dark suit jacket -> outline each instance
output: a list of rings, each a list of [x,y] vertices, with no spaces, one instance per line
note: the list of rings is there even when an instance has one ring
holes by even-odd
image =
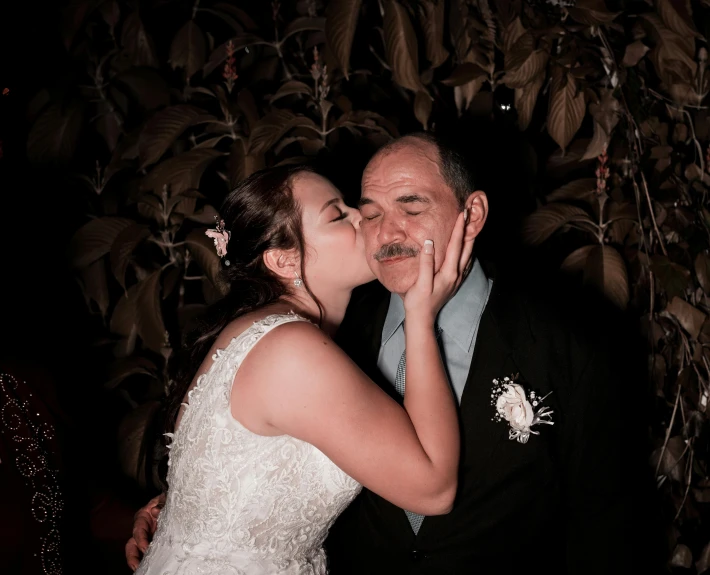
[[[472,363],[460,407],[462,446],[458,492],[453,511],[446,515],[426,518],[418,534],[414,534],[403,511],[365,488],[335,524],[326,542],[331,574],[386,575],[407,574],[522,573],[571,574],[650,573],[655,542],[648,538],[647,490],[651,473],[646,471],[642,428],[634,415],[642,401],[631,390],[628,373],[612,366],[609,335],[577,326],[578,310],[572,315],[522,292],[518,287],[519,278],[495,277],[492,291],[480,323]],[[354,297],[338,336],[339,343],[372,379],[398,400],[390,384],[384,380],[376,365],[390,294],[374,282]],[[552,392],[544,403],[554,409],[553,426],[538,426],[540,435],[532,435],[527,445],[508,439],[508,423],[492,421],[495,409],[491,403],[492,379],[515,374],[540,396]]]

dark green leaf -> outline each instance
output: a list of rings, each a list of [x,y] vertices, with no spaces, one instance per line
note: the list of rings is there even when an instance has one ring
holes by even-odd
[[[163,287],[162,294],[163,300],[167,299],[172,293],[179,283],[183,276],[183,267],[172,267],[165,275],[163,281]],[[211,221],[214,223],[214,220]]]
[[[176,34],[171,45],[169,62],[173,69],[178,68],[184,68],[188,79],[204,66],[206,49],[204,36],[198,25],[192,19],[187,21],[183,27]]]
[[[670,438],[665,448],[661,447],[657,448],[651,455],[651,462],[654,467],[659,466],[659,475],[665,475],[677,482],[683,481],[683,464],[685,449],[685,444],[681,436],[676,435]],[[660,459],[660,467],[658,464]]]
[[[110,217],[94,218],[77,231],[70,242],[69,251],[71,258],[71,265],[75,268],[84,268],[108,253],[115,240],[122,231],[133,225],[133,221],[126,218]]]
[[[123,418],[118,428],[117,436],[118,450],[118,463],[122,472],[137,483],[140,488],[145,489],[146,473],[145,467],[146,461],[142,447],[145,439],[148,427],[160,405],[160,401],[148,401],[137,407]]]
[[[692,339],[697,339],[701,328],[706,318],[706,314],[696,308],[679,297],[675,296],[666,307],[666,311],[675,317]]]
[[[121,42],[133,65],[138,67],[143,66],[157,68],[158,63],[152,38],[147,33],[137,12],[134,12],[127,17],[122,26],[122,31]]]
[[[197,212],[187,216],[188,219],[202,224],[212,224],[215,222],[215,218],[218,214],[214,207],[210,205],[205,205],[201,210]]]
[[[220,150],[206,148],[197,148],[169,159],[156,166],[146,177],[142,185],[144,189],[151,189],[160,194],[163,188],[167,186],[171,194],[178,194],[188,190],[194,190],[198,188],[201,177],[207,167],[218,157],[224,154]]]
[[[290,130],[297,127],[308,128],[319,135],[319,130],[316,124],[309,118],[304,116],[296,115],[289,111],[285,110],[275,110],[261,119],[251,132],[248,150],[248,154],[259,154],[268,151],[283,136]]]
[[[221,2],[214,5],[215,10],[218,10],[228,14],[235,18],[248,30],[256,30],[258,27],[252,18],[243,10],[226,2]]]
[[[585,266],[589,254],[596,246],[584,246],[574,251],[570,254],[567,257],[563,262],[561,268],[566,271],[575,272],[583,270]]]
[[[126,87],[137,102],[146,109],[151,110],[161,107],[166,106],[170,104],[170,92],[169,88],[161,76],[154,70],[147,68],[131,68],[115,77],[115,82]]]
[[[110,325],[110,332],[121,335],[130,339],[136,330],[137,318],[137,309],[135,304],[137,298],[138,284],[130,287],[119,300],[112,314]]]
[[[157,369],[154,363],[146,358],[138,356],[133,356],[120,359],[113,362],[109,368],[107,375],[105,386],[108,389],[112,389],[118,386],[125,379],[133,375],[148,375],[156,378]]]
[[[63,6],[61,12],[61,34],[64,46],[68,52],[73,44],[75,36],[85,22],[86,18],[93,10],[97,4],[96,0],[84,0],[67,3]]]
[[[188,127],[201,120],[216,119],[206,115],[204,111],[194,106],[186,105],[176,105],[162,110],[154,115],[141,132],[138,143],[141,169],[159,160],[166,151],[183,132]]]
[[[162,317],[160,291],[160,282],[161,270],[156,270],[138,284],[136,295],[136,323],[138,335],[143,341],[144,345],[153,351],[160,352],[165,343],[166,332]]]
[[[464,62],[456,67],[448,78],[447,78],[440,83],[449,86],[459,86],[467,84],[470,82],[487,74],[487,72],[477,65],[471,62]]]
[[[137,201],[137,208],[140,215],[146,218],[159,222],[163,222],[163,215],[164,207],[160,199],[151,193],[145,193],[140,195]]]
[[[588,201],[596,193],[596,179],[592,178],[586,178],[573,181],[561,187],[550,193],[547,197],[547,202],[566,200]]]
[[[695,260],[695,270],[700,284],[706,295],[710,295],[710,258],[704,253],[699,253]]]
[[[546,51],[542,50],[534,50],[529,55],[519,66],[506,72],[503,81],[508,87],[515,88],[523,88],[544,71],[548,60],[548,55]]]
[[[326,18],[313,18],[303,17],[301,18],[297,18],[291,22],[289,24],[284,31],[282,41],[296,33],[304,31],[323,31],[325,27]]]
[[[237,96],[237,101],[239,108],[247,119],[249,129],[252,130],[259,121],[260,117],[252,92],[247,88],[240,90]]]
[[[527,129],[532,118],[538,98],[539,92],[543,85],[547,75],[543,72],[536,77],[528,84],[520,88],[516,88],[514,94],[514,104],[518,117],[518,126],[522,132]]]
[[[65,108],[59,104],[53,104],[40,115],[32,127],[28,136],[27,147],[27,153],[30,161],[41,163],[46,162],[68,162],[74,155],[77,142],[83,119],[82,108],[77,102],[73,102]]]
[[[394,81],[399,85],[415,92],[423,89],[419,76],[417,38],[406,10],[397,0],[384,0],[385,11],[384,16],[384,30],[387,60],[393,73]]]
[[[428,92],[424,91],[418,91],[415,97],[414,104],[414,110],[415,116],[420,123],[421,123],[424,130],[428,130],[429,120],[432,109],[432,99]]]
[[[272,103],[278,99],[289,95],[298,94],[307,95],[312,98],[313,92],[310,86],[302,82],[293,80],[288,82],[287,82],[281,86],[271,99]]]
[[[575,4],[567,9],[571,17],[577,21],[588,26],[593,26],[607,24],[613,21],[622,12],[609,12],[603,0],[578,0]]]
[[[271,43],[254,34],[245,33],[238,35],[222,44],[214,49],[203,69],[203,74],[205,77],[212,73],[216,68],[222,66],[227,58],[227,45],[232,41],[233,48],[236,52],[250,46],[259,45],[271,45]]]
[[[610,300],[621,309],[625,309],[629,299],[629,288],[628,277],[625,262],[617,250],[609,245],[596,245],[589,253],[585,262],[584,275],[584,281],[595,286]]]
[[[674,297],[680,297],[682,298],[689,286],[690,278],[690,272],[685,268],[671,261],[665,256],[657,254],[652,257],[651,270],[656,276],[660,286],[670,300]]]
[[[426,52],[426,56],[430,63],[432,68],[438,68],[447,60],[449,53],[443,44],[445,16],[445,2],[442,0],[424,0],[420,5],[419,16],[421,27],[424,33]]]
[[[92,301],[96,303],[102,316],[105,316],[109,306],[109,293],[106,275],[106,269],[104,260],[99,259],[80,271],[80,278],[82,283],[84,295],[89,306]]]
[[[125,274],[133,252],[146,238],[150,236],[150,229],[144,225],[134,223],[120,232],[116,237],[111,247],[110,256],[111,269],[118,283],[125,289]]]
[[[584,92],[578,91],[576,82],[570,74],[563,72],[558,68],[552,78],[550,100],[547,124],[547,131],[564,152],[581,125],[585,110],[585,101]]]
[[[559,203],[555,203],[543,206],[527,218],[524,224],[522,233],[525,241],[533,245],[539,245],[547,239],[556,231],[572,221],[591,221],[587,213],[582,209],[571,205]]]
[[[358,19],[362,0],[332,0],[327,4],[326,13],[325,33],[328,45],[334,56],[346,79],[349,79],[348,75],[350,56],[354,34]]]
[[[574,140],[567,150],[563,151],[561,148],[552,153],[548,159],[546,167],[549,176],[555,178],[562,178],[570,172],[579,168],[586,163],[590,162],[590,160],[582,160],[582,157],[588,147],[590,140],[588,139],[578,139]]]

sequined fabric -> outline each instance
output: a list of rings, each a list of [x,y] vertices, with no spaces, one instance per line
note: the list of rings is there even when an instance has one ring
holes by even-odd
[[[304,320],[295,314],[271,315],[256,323],[214,355],[211,369],[199,378],[193,390],[189,392],[187,405],[170,447],[167,501],[161,513],[155,538],[138,570],[137,575],[217,574],[234,575],[322,575],[328,572],[322,545],[333,522],[359,492],[361,486],[342,471],[314,446],[289,436],[265,437],[250,432],[231,416],[230,398],[233,379],[242,360],[265,333],[286,322]]]
[[[18,473],[25,488],[24,492],[5,493],[1,495],[26,501],[32,525],[26,530],[26,536],[37,540],[22,542],[36,550],[22,566],[22,573],[43,573],[47,575],[62,575],[60,525],[64,502],[58,479],[58,473],[54,465],[56,433],[54,427],[47,422],[36,406],[42,402],[35,397],[26,383],[10,374],[0,372],[0,432],[2,445],[0,463],[8,472]]]

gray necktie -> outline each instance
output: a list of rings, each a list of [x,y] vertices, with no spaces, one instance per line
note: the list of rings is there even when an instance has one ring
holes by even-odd
[[[395,379],[395,390],[403,397],[405,392],[406,378],[406,348],[401,357],[398,366]],[[423,522],[424,516],[405,510],[406,515],[415,534],[417,534]],[[441,335],[442,329],[437,327],[437,338]]]

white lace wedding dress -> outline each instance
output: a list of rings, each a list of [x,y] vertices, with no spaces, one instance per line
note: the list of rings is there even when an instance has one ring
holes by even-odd
[[[230,397],[233,379],[241,361],[262,336],[283,323],[305,319],[293,314],[269,316],[255,323],[213,356],[214,363],[188,394],[188,403],[170,446],[167,501],[159,517],[157,533],[136,575],[262,575],[269,574],[318,575],[327,573],[326,559],[322,545],[333,522],[359,492],[361,486],[341,470],[313,445],[286,435],[271,437],[255,435],[233,418],[230,409]]]

